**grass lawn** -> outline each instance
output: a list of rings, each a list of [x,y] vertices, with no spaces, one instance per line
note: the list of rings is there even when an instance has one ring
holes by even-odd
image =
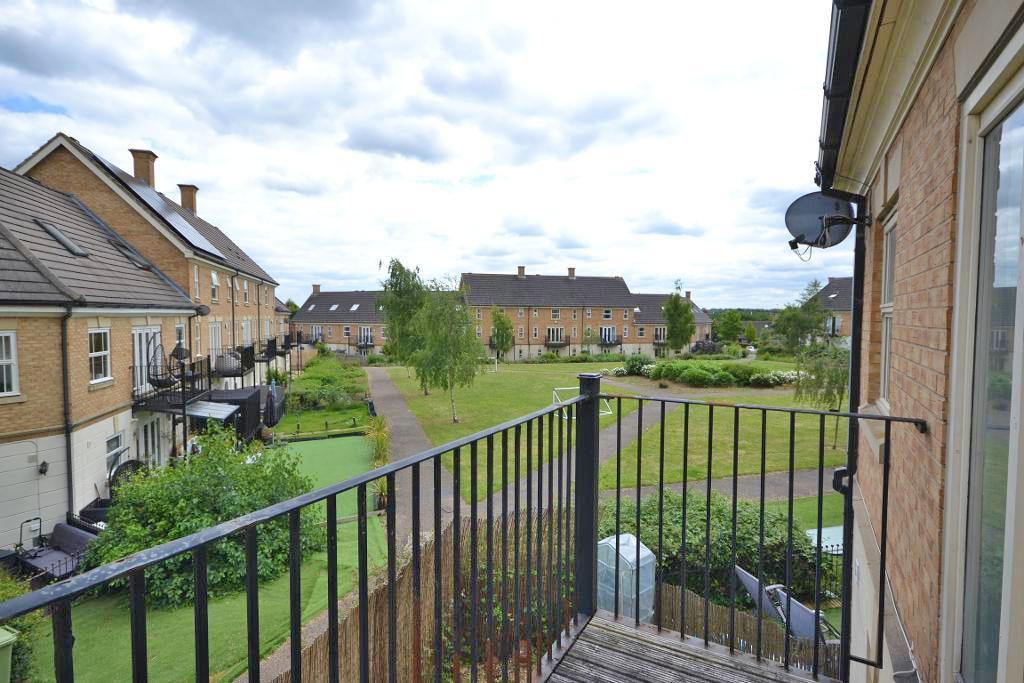
[[[123,595],[107,595],[83,601],[72,609],[75,639],[76,681],[108,681],[131,680],[131,658],[127,598]],[[178,681],[194,679],[193,612],[191,607],[175,609],[150,609],[147,615],[147,625],[150,681]],[[209,624],[211,669],[216,680],[232,680],[244,671],[246,654],[246,617],[245,596],[242,592],[210,600]],[[354,476],[369,469],[370,448],[363,438],[347,437],[291,444],[289,448],[302,454],[302,470],[314,478],[318,487]],[[261,584],[259,593],[261,648],[265,655],[275,649],[289,634],[289,580],[286,572],[275,580]],[[327,554],[320,552],[306,558],[302,564],[303,620],[309,620],[327,608]],[[338,528],[338,595],[343,595],[354,588],[357,580],[356,524],[352,522]],[[53,680],[53,659],[50,623],[47,619],[35,631],[34,657],[37,676],[42,680]],[[368,555],[373,566],[382,566],[386,558],[386,541],[383,526],[374,517],[368,525]],[[353,491],[339,496],[338,516],[356,514],[356,499]]]
[[[817,529],[817,496],[794,498],[794,522],[805,530]],[[842,526],[843,522],[843,497],[837,493],[828,493],[823,496],[822,527]],[[784,514],[788,513],[788,502],[784,500],[766,502],[766,508],[778,510]]]
[[[713,478],[730,477],[733,472],[733,410],[725,407],[714,409],[714,433],[712,455],[712,474]],[[761,428],[760,412],[742,409],[740,415],[738,475],[760,473]],[[708,450],[708,408],[704,406],[690,406],[688,480],[704,478],[707,472]],[[789,414],[768,412],[767,417],[766,444],[766,471],[788,470],[789,463]],[[666,416],[664,483],[674,483],[683,481],[683,435],[684,409],[680,407]],[[794,468],[802,469],[818,467],[818,416],[796,415]],[[644,432],[640,479],[642,485],[658,485],[660,425],[655,425]],[[731,395],[714,395],[715,402],[781,406],[795,405],[792,396],[786,395],[759,393],[756,389]],[[835,419],[826,419],[825,466],[833,466],[845,463],[846,423],[840,419],[837,448],[832,448]],[[635,442],[622,450],[621,482],[623,487],[636,486],[637,446]],[[614,457],[601,465],[600,484],[604,489],[615,488],[616,464]]]
[[[390,367],[387,371],[402,393],[410,409],[434,445],[439,445],[546,407],[552,403],[552,389],[564,387],[578,388],[578,374],[613,367],[616,363],[593,363],[508,364],[498,366],[498,372],[482,371],[471,387],[456,390],[456,408],[460,422],[452,423],[448,396],[437,391],[425,397],[414,379],[404,367]],[[470,459],[468,450],[462,454],[460,488],[465,499],[470,499]],[[486,459],[482,449],[478,457],[478,498],[486,495]],[[499,489],[501,480],[499,443],[495,443],[495,490]],[[624,402],[623,413],[635,410],[635,402]],[[454,468],[450,453],[443,458],[448,469]],[[602,417],[602,427],[613,423],[614,416]],[[575,390],[561,393],[563,400],[575,396]],[[548,446],[545,434],[545,452]]]
[[[295,411],[287,413],[274,428],[276,434],[283,436],[294,435],[297,431],[303,434],[342,431],[365,427],[369,420],[368,410],[362,401],[337,410],[331,409]]]

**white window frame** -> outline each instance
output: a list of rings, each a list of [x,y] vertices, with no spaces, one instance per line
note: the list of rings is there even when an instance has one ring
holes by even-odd
[[[249,292],[249,284],[248,280],[242,280],[243,290],[243,303],[247,305],[250,303]]]
[[[893,348],[892,339],[894,304],[896,242],[897,212],[893,211],[885,220],[883,227],[883,241],[880,286],[880,316],[881,348],[878,398],[877,402],[879,410],[888,414],[890,409],[890,396],[892,372],[892,354]]]
[[[517,335],[519,339],[525,338],[525,329],[523,326],[519,326],[518,329],[518,333]]]
[[[521,319],[525,316],[525,311],[523,307],[519,307],[518,310],[517,317]]]
[[[537,318],[539,317],[539,308],[537,307],[532,307],[531,314],[532,312],[532,317]]]
[[[475,311],[476,319],[481,321],[483,317],[481,308],[477,307]]]
[[[351,326],[347,325],[346,325],[344,326],[343,327],[343,336],[347,338],[351,336]]]
[[[629,326],[627,325],[623,325],[623,329],[622,338],[624,339],[628,338],[629,334]]]
[[[602,319],[605,320],[612,320],[613,314],[612,309],[603,309],[602,315]]]
[[[111,347],[110,328],[89,328],[87,334],[90,384],[96,384],[109,381],[113,378],[112,374]],[[93,377],[93,358],[104,358],[106,374],[100,377]],[[93,335],[103,335],[106,340],[106,350],[94,352],[92,349],[92,343]]]
[[[532,329],[532,338],[537,339],[539,338],[539,329],[536,325]]]
[[[576,308],[572,308],[571,311],[571,319],[574,321],[578,319],[578,311]]]
[[[197,299],[201,298],[200,287],[200,283],[199,266],[194,264],[193,267],[193,296]]]
[[[585,315],[587,319],[591,319],[592,317],[592,308],[586,308],[585,311]]]
[[[546,340],[548,341],[560,343],[565,340],[564,327],[557,327],[553,326],[546,329]]]
[[[0,331],[0,339],[9,339],[10,349],[10,358],[6,359],[0,359],[0,367],[11,367],[11,391],[0,392],[0,397],[20,396],[19,372],[17,349],[17,333],[13,330],[6,331]]]
[[[637,337],[640,338],[645,338],[645,327],[643,326],[638,326],[637,329]]]
[[[560,309],[558,308],[552,308],[551,311],[551,319],[554,320],[560,320]]]
[[[628,309],[623,309],[623,320],[629,320],[629,309],[627,308]]]
[[[211,301],[214,302],[219,301],[220,285],[219,275],[217,271],[211,269],[210,273],[211,275],[211,289],[210,287]]]

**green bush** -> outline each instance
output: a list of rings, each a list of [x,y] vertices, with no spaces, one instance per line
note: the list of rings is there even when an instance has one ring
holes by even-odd
[[[638,354],[629,356],[625,361],[623,366],[625,369],[628,375],[639,376],[643,375],[642,370],[644,366],[654,364],[655,360],[648,356]]]
[[[12,662],[11,681],[25,681],[32,680],[32,649],[33,641],[30,637],[30,632],[35,625],[46,618],[44,612],[38,611],[7,621],[4,625],[17,632],[17,638],[14,644],[12,654]],[[30,591],[29,582],[14,578],[0,568],[0,603],[17,597]]]
[[[373,366],[382,366],[388,364],[388,360],[385,355],[377,354],[370,354],[367,359],[368,365]]]
[[[658,547],[659,531],[658,495],[643,498],[640,507],[640,539],[656,556],[666,581],[678,585],[681,577],[682,496],[672,491],[664,491],[663,549]],[[711,554],[710,571],[712,600],[722,603],[728,602],[733,565],[732,558],[732,498],[717,492],[711,492]],[[687,569],[687,588],[700,593],[704,591],[704,562],[706,547],[705,524],[707,505],[706,496],[692,493],[687,498],[687,522],[685,550]],[[769,508],[765,510],[764,553],[764,576],[766,583],[784,583],[786,574],[787,518],[783,512]],[[737,564],[753,574],[757,572],[760,513],[759,504],[741,499],[737,504]],[[792,585],[797,599],[813,600],[815,572],[814,549],[803,529],[794,524],[793,535]],[[615,507],[613,502],[601,502],[598,538],[613,536],[615,532]],[[634,500],[622,499],[620,514],[622,532],[634,532],[636,509]],[[832,563],[823,563],[824,569]]]
[[[287,386],[289,380],[288,373],[274,368],[268,368],[266,375],[266,383],[269,384],[273,381],[280,386]]]
[[[722,350],[722,354],[733,359],[744,358],[747,354],[746,349],[738,344],[733,343],[725,344]]]
[[[288,410],[322,409],[339,409],[351,404],[355,400],[362,400],[368,386],[365,372],[358,364],[343,362],[332,355],[318,356],[309,361],[301,375],[293,380],[288,399]]]
[[[243,451],[236,450],[233,432],[214,428],[197,439],[202,451],[172,466],[140,472],[122,485],[110,513],[107,528],[90,547],[83,562],[87,568],[117,561],[122,557],[190,534],[313,490],[313,480],[299,472],[299,457],[282,448],[267,448],[255,442]],[[192,554],[186,553],[146,568],[147,598],[157,606],[178,606],[190,603],[194,594]],[[222,594],[242,588],[245,575],[244,537],[238,533],[209,546],[209,593]],[[287,570],[289,553],[288,516],[258,526],[258,574],[261,581],[274,578]],[[302,553],[307,554],[325,547],[326,534],[320,509],[311,505],[301,512]],[[123,580],[110,588],[121,588]]]

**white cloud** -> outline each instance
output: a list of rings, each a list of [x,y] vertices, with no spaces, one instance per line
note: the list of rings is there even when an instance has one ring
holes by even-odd
[[[397,256],[430,277],[527,265],[530,272],[560,273],[571,264],[582,274],[623,275],[636,291],[667,291],[678,278],[704,306],[777,305],[792,299],[807,280],[850,273],[850,245],[815,254],[806,265],[789,253],[781,212],[790,199],[811,189],[829,8],[793,3],[635,3],[627,7],[589,3],[347,2],[325,14],[319,1],[266,2],[262,12],[245,2],[40,2],[17,0],[0,8],[0,101],[45,102],[50,111],[0,111],[0,165],[13,166],[60,128],[118,165],[130,168],[129,147],[147,146],[158,153],[157,184],[172,197],[180,181],[200,185],[199,212],[227,231],[282,283],[281,294],[301,300],[314,280],[328,287],[375,287],[383,273],[377,265]]]

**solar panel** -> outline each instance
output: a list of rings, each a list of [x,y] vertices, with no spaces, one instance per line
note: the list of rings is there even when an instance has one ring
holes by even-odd
[[[225,258],[223,253],[218,249],[172,208],[167,202],[156,190],[145,183],[136,179],[116,166],[97,155],[97,159],[108,168],[108,170],[126,182],[139,197],[143,201],[166,221],[188,242],[193,246],[202,250],[220,257]]]

